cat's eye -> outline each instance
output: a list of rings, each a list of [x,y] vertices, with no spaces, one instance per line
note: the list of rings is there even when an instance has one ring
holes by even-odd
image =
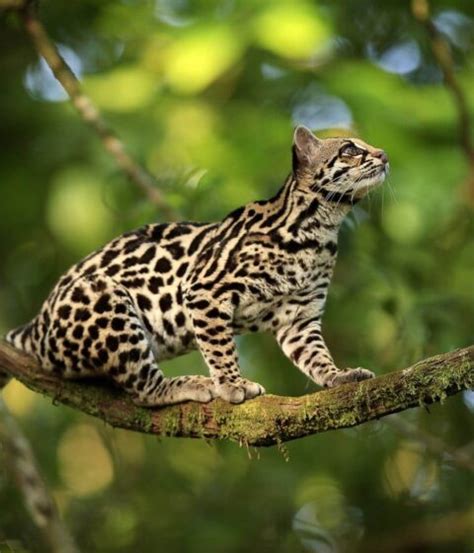
[[[342,148],[341,153],[342,155],[353,156],[361,155],[363,152],[363,150],[353,145],[349,144]]]

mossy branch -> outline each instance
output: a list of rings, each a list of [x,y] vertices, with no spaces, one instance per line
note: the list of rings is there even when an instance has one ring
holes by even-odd
[[[31,389],[52,398],[55,403],[62,403],[99,418],[113,426],[160,436],[189,437],[211,439],[230,439],[249,446],[269,446],[325,431],[355,426],[406,409],[441,401],[446,397],[474,387],[474,345],[420,361],[411,367],[359,383],[349,384],[299,397],[263,396],[239,405],[231,405],[217,398],[208,404],[188,403],[158,409],[148,409],[135,406],[127,394],[104,383],[73,381],[65,381],[41,371],[36,360],[0,340],[0,367]]]

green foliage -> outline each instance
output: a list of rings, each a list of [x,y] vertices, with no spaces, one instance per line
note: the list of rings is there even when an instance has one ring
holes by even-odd
[[[358,207],[341,231],[340,257],[325,317],[326,336],[338,363],[389,372],[424,357],[474,342],[474,223],[464,194],[470,170],[459,140],[458,113],[432,55],[428,36],[411,14],[407,2],[365,0],[321,1],[81,1],[41,3],[41,17],[73,68],[81,73],[84,87],[132,152],[156,177],[169,202],[188,220],[212,220],[248,201],[273,195],[290,169],[290,143],[293,125],[303,122],[323,135],[354,134],[388,151],[392,170],[387,184]],[[472,551],[472,475],[443,458],[430,456],[422,442],[402,436],[383,422],[306,439],[289,445],[289,462],[278,449],[255,452],[227,443],[209,445],[201,440],[157,440],[108,428],[77,413],[54,407],[14,383],[6,389],[6,400],[29,434],[59,505],[83,551],[216,551],[329,552],[379,551],[378,539],[400,551],[414,551],[416,543],[402,541],[416,535],[420,552]],[[36,56],[13,13],[0,22],[0,59],[2,120],[0,182],[0,333],[29,319],[39,307],[57,277],[70,264],[116,234],[162,217],[118,170],[89,128],[80,120]],[[432,14],[452,46],[456,74],[471,114],[474,109],[474,6],[471,0],[433,0]],[[314,388],[283,357],[269,336],[238,338],[243,370],[273,393],[302,394]],[[405,414],[405,418],[457,449],[472,440],[473,396],[467,393],[425,412]],[[0,477],[0,541],[19,539],[29,551],[42,551],[12,482]],[[195,354],[165,364],[170,375],[205,370],[202,360]],[[454,517],[453,533],[440,531]]]

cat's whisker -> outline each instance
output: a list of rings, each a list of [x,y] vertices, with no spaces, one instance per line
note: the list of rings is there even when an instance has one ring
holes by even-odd
[[[392,185],[388,180],[387,183],[388,189],[391,195],[392,199],[395,203],[398,203],[398,198],[397,198],[395,190]]]

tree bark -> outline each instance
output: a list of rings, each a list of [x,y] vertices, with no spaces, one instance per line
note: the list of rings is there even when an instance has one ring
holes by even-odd
[[[127,394],[103,382],[65,381],[42,371],[35,359],[13,348],[4,341],[0,341],[0,367],[31,389],[52,398],[54,403],[62,403],[99,418],[113,426],[161,436],[188,437],[210,439],[228,439],[250,446],[270,446],[325,431],[355,426],[400,411],[441,401],[449,396],[474,387],[474,345],[423,360],[408,368],[358,383],[346,384],[333,389],[321,391],[299,397],[287,397],[268,395],[235,406],[217,398],[206,405],[191,402],[162,408],[150,409],[136,406]]]
[[[28,511],[49,550],[53,553],[79,553],[79,550],[60,516],[53,497],[48,488],[43,477],[31,447],[21,429],[9,412],[2,398],[0,396],[0,444],[4,450],[6,464],[15,480],[23,498]]]

